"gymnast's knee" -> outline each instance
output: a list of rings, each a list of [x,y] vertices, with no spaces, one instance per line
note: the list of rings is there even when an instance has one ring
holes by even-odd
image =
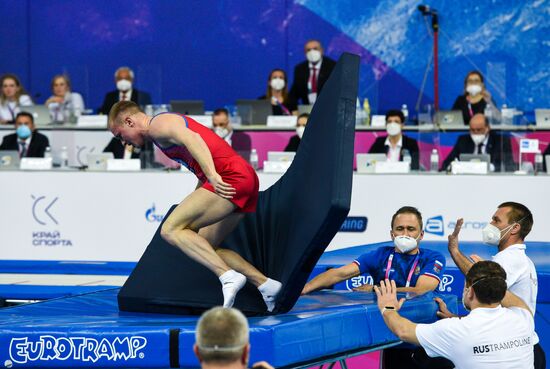
[[[178,246],[178,240],[182,241],[181,240],[186,237],[186,233],[181,231],[187,230],[195,232],[191,227],[187,227],[179,225],[169,221],[165,221],[161,228],[160,233],[161,237],[167,242],[175,246]]]

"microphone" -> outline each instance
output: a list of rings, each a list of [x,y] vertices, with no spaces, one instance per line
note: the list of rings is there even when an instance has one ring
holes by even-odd
[[[437,14],[437,10],[427,5],[422,5],[424,4],[420,5],[416,8],[424,15],[435,14]]]

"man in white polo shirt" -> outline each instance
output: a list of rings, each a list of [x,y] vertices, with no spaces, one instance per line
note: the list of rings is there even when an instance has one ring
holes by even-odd
[[[525,252],[526,248],[524,240],[531,230],[533,225],[533,216],[529,209],[520,203],[512,202],[506,202],[499,205],[490,222],[482,231],[483,241],[488,244],[497,246],[499,252],[492,259],[501,265],[507,273],[507,283],[508,289],[524,301],[535,315],[538,286],[536,268]],[[463,220],[459,219],[453,233],[449,237],[448,249],[455,263],[466,276],[473,263],[460,250],[458,244],[458,236]],[[545,353],[539,343],[539,339],[535,332],[534,341],[534,359],[535,369],[546,369]],[[473,257],[478,260],[475,254]]]
[[[534,356],[533,351],[534,319],[529,307],[519,298],[507,290],[506,273],[498,263],[491,261],[480,261],[472,266],[467,274],[463,297],[464,307],[472,311],[467,317],[443,319],[431,324],[416,324],[399,315],[398,311],[406,299],[398,301],[395,282],[387,280],[374,288],[378,299],[378,305],[387,327],[403,341],[422,346],[430,357],[444,357],[452,361],[457,369],[534,369]]]

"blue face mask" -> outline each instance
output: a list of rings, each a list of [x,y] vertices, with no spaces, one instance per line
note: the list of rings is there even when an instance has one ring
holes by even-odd
[[[19,126],[16,131],[17,136],[21,139],[27,139],[31,134],[32,133],[30,129],[27,125],[22,124],[22,125]]]

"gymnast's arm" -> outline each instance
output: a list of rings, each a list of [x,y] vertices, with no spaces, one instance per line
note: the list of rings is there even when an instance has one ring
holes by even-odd
[[[438,286],[440,282],[439,280],[433,277],[426,275],[421,275],[418,279],[417,283],[416,283],[415,287],[398,287],[396,292],[403,292],[414,293],[419,295],[435,290]]]
[[[359,275],[360,271],[358,265],[355,263],[350,263],[350,264],[337,268],[330,269],[325,272],[320,274],[306,284],[301,294],[304,295],[317,290],[330,287],[339,282]]]

